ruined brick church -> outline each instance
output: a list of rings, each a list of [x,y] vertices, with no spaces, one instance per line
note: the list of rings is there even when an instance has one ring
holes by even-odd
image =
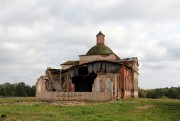
[[[117,56],[109,47],[105,45],[104,40],[105,42],[105,35],[100,31],[96,36],[97,40],[97,44],[90,49],[85,55],[79,55],[80,59],[76,61],[68,61],[62,64],[61,65],[62,69],[52,69],[50,68],[46,70],[45,75],[40,77],[37,81],[36,86],[36,100],[39,101],[64,101],[62,100],[71,101],[109,101],[116,100],[124,98],[138,98],[138,66],[139,66],[137,57],[127,58],[123,59]]]

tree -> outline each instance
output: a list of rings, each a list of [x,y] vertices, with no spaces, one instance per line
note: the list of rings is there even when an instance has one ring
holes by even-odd
[[[14,92],[15,88],[14,90],[14,85],[9,83],[5,83],[4,85],[3,83],[2,89],[3,87],[2,92],[3,90],[3,96],[14,96],[16,94]]]
[[[12,96],[10,97],[15,96],[19,97],[30,96],[35,96],[35,87],[34,85],[32,86],[27,85],[23,82],[18,83],[12,84],[8,83],[0,84],[0,96],[7,96],[5,97]]]
[[[36,87],[33,85],[31,88],[31,92],[29,96],[33,96],[34,98],[36,91]]]
[[[175,88],[172,87],[168,90],[167,97],[174,99],[176,98],[176,93],[177,93]]]
[[[180,99],[180,85],[178,88],[177,86],[176,93],[176,99]]]
[[[26,93],[25,83],[21,82],[21,83],[16,84],[15,91],[16,89],[16,96],[18,96],[23,97],[28,96],[27,91]]]
[[[139,88],[138,94],[139,98],[146,98],[147,96],[147,91],[143,89],[141,89]]]
[[[27,95],[31,97],[35,96],[35,86],[33,85],[32,87],[28,85],[26,85],[26,89]]]
[[[155,99],[158,98],[157,92],[154,90],[148,90],[147,93],[147,98],[151,98]]]
[[[0,83],[0,96],[4,96],[3,89],[3,87]]]

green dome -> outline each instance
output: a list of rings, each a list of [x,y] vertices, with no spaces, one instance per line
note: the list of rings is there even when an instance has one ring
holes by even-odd
[[[100,55],[113,54],[113,51],[108,47],[104,45],[97,45],[93,47],[87,52],[86,56],[87,55]]]

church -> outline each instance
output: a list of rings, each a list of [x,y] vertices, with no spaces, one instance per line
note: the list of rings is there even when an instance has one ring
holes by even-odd
[[[37,81],[36,86],[36,101],[110,101],[122,99],[133,98],[138,98],[138,67],[139,65],[137,57],[125,58],[121,58],[112,51],[109,47],[105,45],[105,35],[100,31],[96,36],[96,41],[97,41],[96,45],[91,48],[85,55],[79,55],[79,60],[73,60],[65,62],[60,65],[62,69],[53,69],[49,68],[45,71],[45,75],[41,76]]]

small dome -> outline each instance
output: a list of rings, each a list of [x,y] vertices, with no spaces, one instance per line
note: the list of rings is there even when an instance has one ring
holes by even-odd
[[[113,52],[110,48],[105,45],[97,45],[93,47],[87,52],[86,56],[87,55],[102,55],[113,54]]]

